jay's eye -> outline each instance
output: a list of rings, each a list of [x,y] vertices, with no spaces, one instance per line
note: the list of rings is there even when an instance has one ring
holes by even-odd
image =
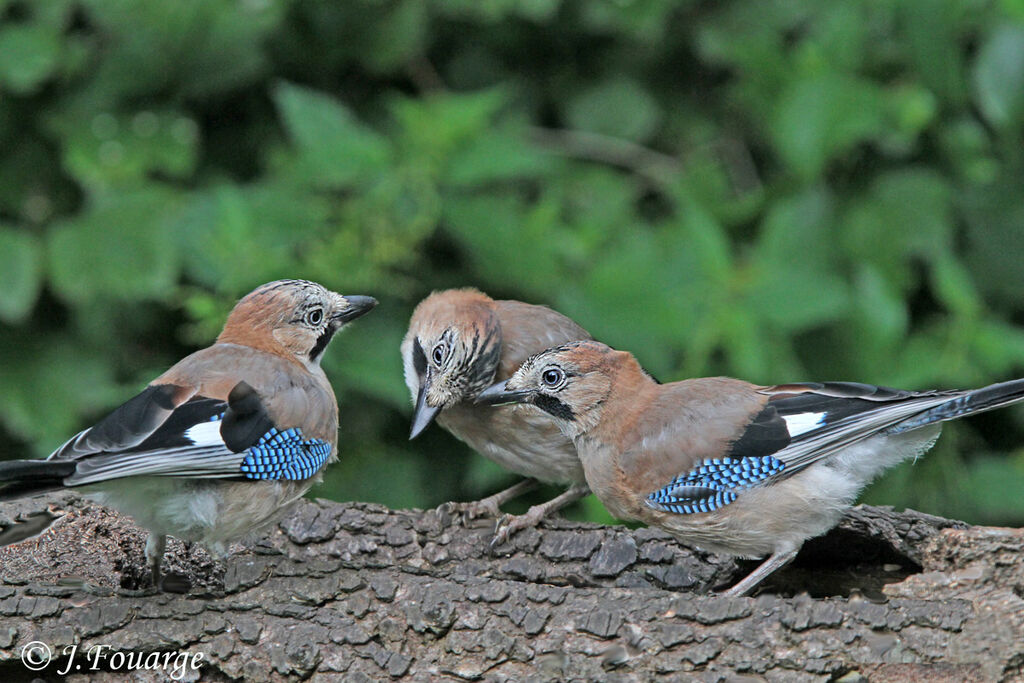
[[[549,387],[556,387],[564,381],[565,375],[561,369],[552,367],[545,370],[542,374],[541,379],[544,384]]]
[[[313,326],[318,326],[324,320],[324,314],[322,309],[318,308],[313,308],[306,313],[306,322]]]
[[[433,349],[432,354],[432,358],[435,364],[439,366],[443,363],[448,349],[444,343],[438,343]]]

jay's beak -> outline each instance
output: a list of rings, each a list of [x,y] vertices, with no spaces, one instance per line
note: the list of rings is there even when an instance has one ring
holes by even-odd
[[[534,394],[532,390],[510,390],[507,386],[508,379],[493,385],[479,394],[474,401],[478,404],[501,405],[516,403],[525,403],[530,401]]]
[[[423,383],[418,394],[410,434],[410,440],[415,439],[421,432],[427,428],[441,409],[440,407],[431,407],[426,402],[427,383]]]
[[[364,315],[373,309],[379,303],[376,299],[369,296],[355,295],[342,295],[348,304],[346,308],[332,317],[341,324],[345,324]]]

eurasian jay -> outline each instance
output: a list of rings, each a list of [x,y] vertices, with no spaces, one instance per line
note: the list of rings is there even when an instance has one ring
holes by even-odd
[[[436,418],[439,424],[473,449],[508,470],[529,478],[480,501],[452,505],[468,518],[500,514],[500,505],[536,486],[536,481],[568,485],[567,491],[517,517],[505,516],[498,521],[492,547],[504,542],[514,531],[536,525],[543,517],[589,494],[575,447],[545,412],[527,406],[500,412],[473,403],[473,399],[496,380],[506,379],[526,358],[549,347],[571,341],[591,338],[588,332],[567,317],[547,307],[510,300],[495,300],[474,289],[456,289],[436,292],[421,301],[412,314],[408,331],[401,345],[405,379],[415,405],[410,438],[415,438]]]
[[[285,506],[302,496],[319,477],[323,467],[337,458],[338,410],[334,392],[319,362],[333,334],[349,322],[369,312],[378,302],[368,296],[343,296],[307,280],[280,280],[259,287],[236,303],[214,345],[185,357],[98,423],[71,438],[46,459],[0,462],[0,501],[70,487],[84,487],[102,503],[126,513],[151,531],[145,551],[156,588],[162,587],[160,566],[167,535],[202,543],[218,555],[225,556],[227,545],[273,523]]]
[[[834,527],[861,489],[879,473],[907,458],[917,458],[935,444],[942,422],[1024,400],[1024,379],[966,391],[903,391],[857,383],[831,382],[760,386],[725,377],[693,379],[659,385],[646,375],[632,355],[589,340],[553,348],[529,358],[510,379],[490,387],[477,398],[481,403],[529,403],[549,413],[576,445],[590,488],[613,515],[661,527],[682,541],[706,550],[749,558],[769,556],[760,566],[724,594],[741,597],[795,557],[803,542]]]

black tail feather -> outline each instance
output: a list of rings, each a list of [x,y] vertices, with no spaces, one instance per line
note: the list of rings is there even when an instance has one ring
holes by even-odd
[[[76,463],[65,461],[41,460],[17,460],[0,462],[0,501],[6,501],[57,490],[64,488],[64,479],[75,471]]]
[[[930,424],[954,419],[995,409],[1015,403],[1024,401],[1024,378],[991,385],[961,394],[937,406],[932,407],[897,424],[886,431],[890,434],[897,434],[917,429]]]
[[[72,474],[76,468],[76,462],[48,460],[15,460],[0,462],[0,483],[18,481],[29,479],[62,479]]]

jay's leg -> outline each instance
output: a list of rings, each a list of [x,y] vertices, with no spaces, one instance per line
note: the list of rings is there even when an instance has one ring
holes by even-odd
[[[514,516],[505,514],[497,521],[494,536],[490,544],[492,550],[506,542],[516,531],[536,526],[545,516],[587,496],[590,492],[589,488],[583,484],[573,486],[558,496],[542,504],[532,506],[525,514]]]
[[[501,515],[500,506],[505,503],[536,488],[539,484],[535,479],[526,478],[512,486],[495,494],[477,501],[461,503],[451,502],[442,504],[437,511],[447,515],[461,514],[463,521],[467,521],[486,516],[496,517]]]
[[[798,553],[799,548],[782,551],[777,551],[770,556],[750,574],[732,587],[720,594],[727,597],[740,597],[746,595],[761,582],[773,573],[787,564],[795,558]]]
[[[167,536],[150,532],[145,548],[145,556],[150,569],[154,590],[175,593],[187,593],[192,586],[187,576],[177,573],[164,574],[161,570],[162,557],[166,548]]]
[[[159,590],[161,586],[162,580],[161,564],[163,555],[166,548],[166,535],[158,534],[151,532],[147,539],[145,547],[145,558],[150,569],[153,585],[155,589]]]

